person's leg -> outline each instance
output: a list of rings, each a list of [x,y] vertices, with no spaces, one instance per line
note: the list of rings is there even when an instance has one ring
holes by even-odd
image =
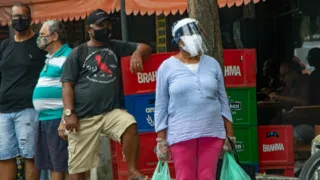
[[[25,174],[26,180],[35,180],[40,178],[40,170],[35,167],[34,159],[35,153],[35,137],[37,130],[37,125],[38,121],[37,116],[38,113],[32,108],[28,108],[16,113],[14,117],[16,135],[17,135],[19,147],[20,155],[25,158]]]
[[[46,124],[48,123],[45,121],[39,121],[36,135],[35,140],[35,157],[34,159],[37,170],[38,169],[42,171],[40,173],[41,177],[47,175],[49,170],[53,168],[50,157],[48,144],[47,139]]]
[[[174,144],[169,147],[174,164],[175,168],[176,176],[176,180],[196,180],[197,178],[197,139],[193,139],[187,141],[181,142]]]
[[[57,129],[59,128],[60,123],[61,119],[55,119],[53,120],[49,120],[45,122],[46,124],[46,129],[48,146],[48,151],[50,155],[50,162],[52,163],[52,167],[50,173],[50,180],[64,180],[65,178],[66,173],[68,170],[68,142],[59,137]]]
[[[10,114],[12,113],[1,113],[0,116],[0,171],[3,173],[0,173],[0,180],[15,180],[16,178],[16,157],[19,156],[19,151],[17,138],[15,132],[14,122]]]
[[[223,139],[207,137],[203,137],[198,139],[198,145],[197,143],[198,149],[197,153],[198,159],[198,169],[197,167],[198,173],[198,180],[216,180],[216,176],[217,166],[218,160],[223,148],[224,143]]]
[[[112,139],[122,144],[122,149],[126,159],[128,167],[128,174],[129,179],[135,179],[144,176],[140,172],[137,167],[138,162],[139,146],[139,138],[136,121],[133,116],[126,112],[125,110],[116,109],[104,115],[103,120],[104,124],[103,129],[103,133]]]
[[[129,177],[136,178],[142,175],[138,170],[137,166],[138,164],[138,157],[140,145],[139,141],[139,137],[136,124],[132,124],[127,128],[121,137],[121,141],[123,152],[125,156],[127,162]]]
[[[70,180],[85,180],[86,172],[90,170],[99,166],[100,156],[99,158],[100,140],[101,128],[103,123],[101,119],[102,115],[98,115],[87,119],[80,119],[80,130],[75,133],[68,133],[68,152],[69,156],[68,165],[68,169],[69,173],[68,178]]]

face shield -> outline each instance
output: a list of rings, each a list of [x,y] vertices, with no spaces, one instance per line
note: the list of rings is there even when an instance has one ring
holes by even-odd
[[[200,27],[198,22],[194,19],[188,18],[186,18],[179,21],[173,26],[172,30],[172,34],[175,42],[185,51],[189,53],[191,57],[193,57],[207,52],[209,47],[208,44],[207,40],[207,36],[204,32]]]

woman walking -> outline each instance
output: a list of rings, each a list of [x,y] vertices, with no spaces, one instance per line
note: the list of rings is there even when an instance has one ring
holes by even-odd
[[[159,68],[157,74],[155,114],[155,129],[158,134],[157,143],[157,154],[159,159],[163,161],[168,161],[171,155],[175,165],[176,175],[176,180],[215,180],[218,159],[223,148],[225,143],[226,135],[233,140],[235,140],[232,125],[232,119],[226,94],[224,83],[224,77],[222,71],[218,62],[213,58],[204,54],[207,50],[206,40],[203,35],[200,29],[198,21],[194,19],[186,18],[175,23],[172,29],[172,33],[174,40],[180,47],[180,53],[167,59]]]

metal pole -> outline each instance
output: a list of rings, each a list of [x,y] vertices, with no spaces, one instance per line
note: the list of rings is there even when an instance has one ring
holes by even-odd
[[[120,0],[120,4],[121,10],[120,9],[121,20],[121,24],[122,36],[122,40],[124,41],[128,41],[128,33],[127,20],[127,16],[125,12],[125,1],[127,0]]]

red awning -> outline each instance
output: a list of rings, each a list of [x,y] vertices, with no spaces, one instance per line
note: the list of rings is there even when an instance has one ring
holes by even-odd
[[[9,21],[10,16],[10,12],[12,5],[21,2],[29,4],[32,10],[32,15],[35,23],[42,22],[49,19],[66,20],[77,20],[81,18],[83,19],[91,12],[96,9],[100,8],[104,10],[109,13],[120,10],[120,0],[0,0],[0,24],[7,25]],[[142,15],[148,14],[149,15],[156,13],[158,15],[162,14],[162,13],[166,15],[179,13],[181,14],[187,10],[188,4],[188,0],[126,0],[126,6],[125,10],[127,15],[133,14],[136,15],[139,13]],[[217,0],[220,8],[226,6],[230,7],[234,5],[239,6],[243,4],[247,4],[251,1],[255,3],[259,2],[259,0],[221,0]]]
[[[188,1],[186,0],[126,0],[126,14],[128,15],[132,13],[136,16],[139,12],[142,15],[148,14],[149,15],[155,13],[159,15],[163,13],[164,15],[175,14],[179,12],[181,14],[187,10],[188,5]]]
[[[218,2],[219,7],[221,8],[226,6],[227,5],[229,7],[231,7],[235,5],[237,6],[246,5],[250,3],[252,1],[255,3],[258,3],[260,0],[217,0]],[[266,0],[261,0],[263,1],[264,1]]]
[[[110,13],[116,10],[120,10],[120,1],[118,0],[59,0],[25,0],[24,3],[29,4],[32,11],[32,16],[35,23],[42,22],[49,19],[66,20],[73,20],[73,19],[77,20],[81,18],[84,19],[88,14],[96,9],[100,8],[105,10],[106,12]],[[20,0],[0,0],[0,24],[4,25],[8,24],[9,20],[11,7],[15,4],[22,1]]]

